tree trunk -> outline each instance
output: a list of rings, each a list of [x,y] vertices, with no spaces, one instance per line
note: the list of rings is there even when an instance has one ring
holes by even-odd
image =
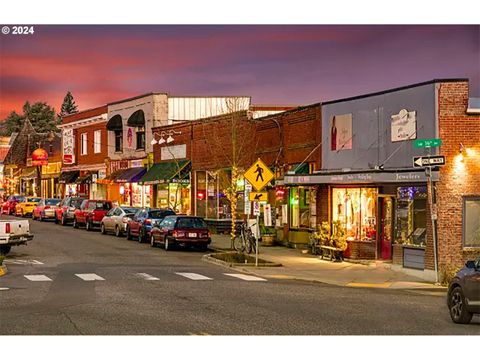
[[[231,182],[231,192],[230,199],[231,221],[231,248],[233,251],[234,247],[234,241],[236,234],[236,215],[237,203],[236,188],[238,176],[237,169],[236,165],[232,167]]]

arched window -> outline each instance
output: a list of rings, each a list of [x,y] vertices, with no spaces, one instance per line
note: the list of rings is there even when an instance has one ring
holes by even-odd
[[[115,152],[123,152],[123,130],[122,117],[118,114],[114,116],[108,121],[106,126],[108,131],[113,131],[115,135]]]
[[[145,118],[143,110],[137,110],[130,116],[127,122],[127,126],[135,128],[136,138],[136,150],[145,150]]]

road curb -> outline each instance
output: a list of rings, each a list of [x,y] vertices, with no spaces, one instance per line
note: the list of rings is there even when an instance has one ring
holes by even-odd
[[[7,268],[6,265],[1,265],[0,268],[0,277],[6,275],[8,271],[7,272]]]
[[[209,254],[203,255],[202,259],[205,261],[213,263],[222,265],[226,267],[233,268],[254,268],[252,269],[260,268],[264,268],[281,267],[282,265],[281,263],[271,262],[265,263],[256,267],[255,268],[255,264],[250,263],[246,264],[240,263],[232,263],[217,259],[212,256],[216,253],[212,254]],[[227,251],[222,251],[223,254]]]

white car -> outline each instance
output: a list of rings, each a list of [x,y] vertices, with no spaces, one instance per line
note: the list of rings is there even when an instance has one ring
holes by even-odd
[[[113,232],[118,237],[119,237],[126,233],[126,228],[128,223],[137,211],[139,208],[119,206],[112,209],[104,216],[101,222],[101,233],[105,234],[108,232]]]

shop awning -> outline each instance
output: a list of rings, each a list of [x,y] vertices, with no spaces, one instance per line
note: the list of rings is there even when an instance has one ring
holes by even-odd
[[[137,167],[135,168],[131,168],[124,171],[115,181],[115,182],[120,183],[134,183],[139,182],[139,181],[143,176],[146,172],[146,168],[144,167]]]
[[[147,185],[152,184],[167,183],[172,181],[176,179],[180,181],[188,178],[190,165],[189,167],[190,161],[188,160],[184,160],[180,161],[176,161],[159,163],[153,165],[144,176],[140,179],[139,183]]]
[[[96,182],[98,184],[113,184],[117,178],[123,174],[126,170],[127,169],[121,169],[112,173],[106,177],[102,179],[97,179]]]
[[[59,183],[64,184],[70,184],[75,182],[75,180],[79,177],[80,173],[79,171],[63,171],[65,172],[61,172],[59,179]]]
[[[80,184],[91,183],[91,179],[92,175],[91,173],[88,173],[84,175],[78,177],[75,182],[76,184]]]
[[[20,177],[21,179],[26,180],[36,179],[37,177],[37,169],[35,168],[25,168],[21,170]]]

